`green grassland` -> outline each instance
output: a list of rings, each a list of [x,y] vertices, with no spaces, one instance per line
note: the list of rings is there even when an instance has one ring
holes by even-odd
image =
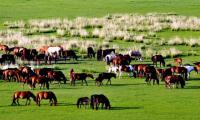
[[[124,74],[122,78],[112,79],[112,85],[99,87],[94,85],[94,80],[88,79],[89,86],[81,86],[79,81],[76,86],[64,85],[60,87],[56,84],[50,84],[50,90],[56,94],[58,101],[58,106],[49,106],[48,101],[43,100],[40,108],[32,101],[30,106],[24,106],[26,100],[20,100],[21,106],[11,106],[13,92],[18,90],[29,90],[28,86],[23,89],[21,83],[11,83],[0,80],[0,120],[22,120],[26,119],[31,120],[39,119],[60,120],[74,119],[77,120],[81,119],[88,120],[116,120],[120,119],[127,120],[166,120],[170,119],[183,120],[196,120],[200,119],[199,110],[200,112],[200,75],[192,72],[190,81],[186,81],[186,87],[183,89],[166,89],[163,82],[159,85],[151,85],[149,86],[145,84],[144,78],[129,78],[127,74]],[[72,19],[78,16],[93,17],[101,17],[109,14],[120,13],[138,13],[143,14],[155,12],[162,13],[175,13],[180,15],[200,17],[200,0],[120,0],[0,0],[0,29],[7,29],[2,25],[6,21],[11,21],[35,19],[50,18],[68,18]],[[82,59],[74,63],[72,60],[65,63],[55,64],[48,66],[58,68],[63,71],[68,79],[70,69],[74,68],[75,72],[90,72],[97,78],[98,73],[106,71],[106,63],[97,61],[94,59]],[[78,109],[76,107],[76,100],[80,97],[89,96],[93,94],[105,94],[110,100],[112,108],[111,110],[104,110]],[[189,63],[191,64],[200,60],[199,57],[200,47],[191,47],[183,45],[171,46],[147,45],[157,50],[170,47],[174,47],[185,52],[182,57],[185,63]],[[162,38],[169,39],[177,36],[181,38],[200,38],[200,31],[175,31],[167,30],[156,33],[156,38]],[[144,43],[126,42],[120,40],[116,40],[108,44],[112,45],[117,44],[122,48],[126,48],[135,45],[141,45]],[[195,56],[187,56],[184,54],[194,49],[198,54]],[[173,58],[166,58],[167,64],[173,63]],[[141,63],[150,63],[152,62],[148,59]],[[39,90],[37,86],[37,89],[31,91],[36,94]],[[133,60],[131,64],[140,63]],[[99,39],[94,39],[97,41],[102,41]]]

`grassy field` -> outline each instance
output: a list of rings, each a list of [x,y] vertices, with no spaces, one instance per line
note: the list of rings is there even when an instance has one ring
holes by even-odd
[[[145,84],[144,78],[129,78],[126,73],[121,79],[112,79],[112,86],[106,86],[98,87],[94,85],[94,80],[88,78],[89,86],[81,86],[79,81],[76,86],[64,85],[60,87],[56,84],[50,85],[50,90],[56,94],[58,101],[58,106],[49,106],[48,101],[43,100],[40,108],[32,101],[30,106],[24,106],[26,100],[20,100],[21,106],[11,106],[13,92],[18,90],[29,90],[28,86],[22,89],[22,83],[10,83],[0,80],[0,120],[11,120],[9,119],[19,120],[30,119],[28,120],[43,119],[48,119],[52,120],[56,119],[60,120],[71,119],[103,120],[101,119],[110,120],[126,119],[145,120],[163,120],[174,119],[178,120],[189,119],[196,120],[200,119],[199,110],[200,102],[200,76],[193,72],[192,72],[190,81],[186,81],[186,87],[183,89],[166,89],[163,82],[159,85],[149,86]],[[92,17],[100,17],[116,13],[138,13],[143,14],[155,12],[162,13],[174,13],[186,16],[195,16],[200,17],[199,11],[200,7],[200,0],[120,0],[51,0],[0,0],[0,29],[3,30],[8,29],[3,25],[5,21],[14,21],[23,20],[27,21],[31,19],[62,18],[68,18],[73,19],[79,16]],[[74,63],[74,61],[67,61],[67,63],[55,64],[47,67],[51,67],[58,68],[63,71],[68,79],[70,69],[74,68],[76,72],[91,72],[97,78],[98,73],[106,71],[106,65],[104,61],[100,62],[95,59],[82,59]],[[86,96],[90,97],[93,94],[104,94],[109,98],[112,108],[111,110],[101,110],[97,111],[89,109],[77,109],[75,104],[78,98]],[[183,51],[182,57],[185,63],[189,63],[191,64],[200,60],[200,46],[192,47],[184,45],[171,45],[161,46],[157,44],[145,44],[145,48],[151,48],[158,51],[165,48],[175,47],[177,49]],[[151,38],[152,40],[169,39],[173,38],[177,36],[183,39],[196,38],[200,38],[200,31],[172,31],[167,29],[167,30],[156,32],[156,37]],[[111,46],[116,45],[120,48],[128,48],[134,46],[144,45],[144,43],[128,42],[118,39],[108,43]],[[83,39],[101,43],[105,40],[98,38],[81,38]],[[54,35],[59,38],[55,32],[52,33],[39,33],[28,36],[44,35],[49,36]],[[173,64],[173,58],[166,58],[167,64]],[[187,56],[187,52],[195,51],[197,55]],[[144,63],[151,63],[150,59],[145,59]],[[36,94],[40,90],[37,88],[36,90],[31,91]],[[139,63],[132,61],[132,64]],[[69,36],[62,37],[68,39]]]

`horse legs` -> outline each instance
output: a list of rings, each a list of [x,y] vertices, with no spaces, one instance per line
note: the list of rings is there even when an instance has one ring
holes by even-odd
[[[88,86],[87,82],[88,81],[84,80],[86,84],[86,86]]]
[[[19,99],[17,99],[17,101],[18,107],[20,104],[19,103]]]

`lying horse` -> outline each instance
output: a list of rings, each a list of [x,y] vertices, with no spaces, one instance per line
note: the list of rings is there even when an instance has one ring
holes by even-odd
[[[170,76],[166,76],[165,79],[165,86],[169,88],[171,88],[171,84],[176,84],[176,88],[178,88],[178,85],[181,84],[181,88],[184,88],[185,84],[185,80],[183,79],[184,78],[179,75],[172,75]]]
[[[155,63],[157,68],[157,62],[160,62],[160,68],[162,64],[165,68],[165,64],[164,57],[161,55],[154,55],[154,57],[153,55],[151,59],[153,63],[153,66]]]
[[[77,102],[77,108],[81,108],[81,105],[84,105],[86,109],[87,105],[88,107],[90,103],[90,99],[87,97],[82,97],[78,99]]]
[[[36,96],[36,102],[39,107],[40,105],[40,103],[42,99],[47,99],[51,100],[49,101],[51,106],[54,104],[55,107],[57,104],[57,100],[56,96],[53,92],[49,91],[48,92],[44,91],[40,92],[38,92]]]
[[[109,81],[111,86],[111,79],[112,77],[116,78],[116,74],[114,73],[108,73],[102,72],[104,73],[100,73],[99,75],[95,80],[96,85],[100,86],[101,84],[102,86],[102,82],[105,78],[106,79],[108,80],[106,84],[108,84]]]
[[[94,78],[92,74],[82,73],[75,73],[74,75],[74,79],[71,80],[71,85],[74,85],[75,87],[75,81],[80,80],[81,80],[81,85],[83,85],[83,81],[85,81],[85,84],[88,86],[86,79],[88,77],[92,78],[93,80]]]
[[[22,99],[26,99],[26,104],[24,105],[30,105],[31,99],[30,98],[31,96],[36,103],[36,98],[34,94],[32,92],[28,91],[16,91],[15,93],[14,91],[12,103],[11,105],[16,105],[16,104],[20,105],[19,102],[20,97]],[[17,100],[17,104],[16,102]]]
[[[98,110],[100,104],[102,104],[102,110],[105,104],[105,109],[110,109],[111,107],[110,103],[108,99],[105,95],[101,94],[100,95],[94,94],[95,95],[91,95],[91,101],[90,106],[91,104],[92,109],[94,109]]]

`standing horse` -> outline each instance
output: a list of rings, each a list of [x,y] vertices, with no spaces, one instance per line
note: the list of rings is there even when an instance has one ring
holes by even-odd
[[[14,55],[10,54],[3,54],[1,57],[1,64],[5,64],[7,61],[9,65],[10,64],[12,64],[10,63],[15,64],[15,59]]]
[[[174,63],[178,65],[179,66],[183,65],[182,64],[182,60],[183,62],[182,58],[175,58],[174,61]]]
[[[94,57],[95,59],[95,53],[92,47],[88,47],[87,50],[87,54],[88,58],[90,58]]]
[[[109,54],[105,56],[105,60],[107,64],[107,65],[111,65],[110,64],[115,57],[116,59],[116,54],[112,53],[110,54]]]
[[[58,82],[60,86],[62,80],[64,83],[65,85],[67,80],[67,79],[63,73],[62,71],[50,71],[47,73],[47,77],[51,79],[51,82],[53,80],[58,81]]]
[[[119,54],[119,55],[116,56],[118,57],[113,58],[112,62],[114,66],[127,65],[129,65],[131,62],[131,57],[128,55],[123,55]]]
[[[40,90],[43,86],[43,90],[46,84],[46,88],[49,89],[49,80],[50,82],[49,78],[48,78],[44,76],[33,76],[31,77],[26,81],[30,86],[32,89],[36,88],[36,83],[40,85]]]
[[[190,77],[190,74],[192,71],[196,71],[198,74],[198,70],[197,67],[195,67],[191,65],[184,65],[183,68],[184,66],[187,70],[187,79],[191,78]]]
[[[171,84],[176,84],[176,88],[178,88],[178,85],[181,84],[181,88],[184,88],[185,84],[185,80],[183,79],[184,78],[179,75],[172,75],[170,76],[166,76],[165,79],[165,86],[169,88],[171,88]]]
[[[93,80],[94,78],[92,74],[82,73],[75,73],[74,75],[74,79],[71,80],[71,85],[74,85],[75,87],[75,81],[80,80],[81,80],[81,85],[83,85],[83,81],[85,81],[85,84],[88,86],[86,79],[88,77],[92,78]]]
[[[42,99],[49,99],[50,101],[49,102],[51,107],[54,103],[54,106],[58,105],[57,104],[57,100],[56,96],[53,92],[49,91],[48,92],[46,91],[41,91],[43,92],[38,92],[36,96],[36,101],[38,106],[40,106],[40,103]]]
[[[171,71],[174,75],[174,73],[181,74],[183,77],[184,75],[184,77],[186,81],[188,77],[187,76],[188,74],[186,73],[188,73],[186,68],[184,67],[177,67],[175,66],[171,68]]]
[[[135,59],[135,61],[138,60],[138,61],[142,61],[143,60],[142,55],[140,51],[136,51],[130,50],[128,53],[129,55]]]
[[[102,86],[102,82],[105,78],[106,79],[108,80],[106,84],[108,84],[109,81],[111,86],[111,79],[112,77],[116,78],[116,74],[114,73],[108,73],[102,72],[104,73],[100,73],[98,77],[97,77],[95,81],[96,85],[100,86],[101,84]]]
[[[105,95],[101,94],[100,95],[94,94],[95,95],[91,95],[91,101],[90,106],[91,104],[92,109],[94,109],[98,110],[100,104],[102,104],[102,108],[101,106],[102,110],[104,106],[105,109],[110,109],[111,107],[110,103],[108,99]]]
[[[26,99],[26,104],[24,105],[30,105],[31,99],[30,98],[31,96],[36,103],[36,98],[34,94],[32,92],[28,91],[16,91],[15,93],[14,91],[12,103],[11,105],[16,105],[16,104],[20,105],[19,102],[20,97],[22,99]],[[16,102],[17,99],[17,104]]]
[[[67,50],[63,51],[63,57],[65,58],[65,62],[68,56],[70,59],[73,58],[73,60],[77,60],[78,58],[74,50]]]
[[[87,97],[82,97],[78,99],[77,102],[77,108],[81,108],[81,105],[84,105],[86,109],[87,105],[88,107],[90,103],[90,99]]]
[[[136,73],[133,66],[131,65],[122,65],[120,66],[119,67],[119,78],[121,78],[123,72],[124,72],[128,73],[130,77],[132,76],[136,78]]]
[[[149,66],[144,69],[144,73],[146,74],[146,80],[145,80],[149,86],[151,83],[152,78],[153,80],[153,86],[155,84],[155,80],[156,82],[159,86],[159,79],[158,79],[156,70],[154,66]]]
[[[56,47],[48,47],[47,52],[46,50],[46,54],[50,54],[48,55],[52,56],[56,53],[59,57],[60,58],[61,57],[63,52],[63,48],[59,46],[54,46]]]
[[[153,66],[155,63],[157,68],[157,62],[160,62],[160,68],[162,64],[165,68],[165,64],[164,57],[161,55],[154,55],[154,57],[153,55],[151,59],[153,63]]]
[[[4,51],[6,54],[9,50],[9,47],[6,45],[1,45],[0,43],[0,51]]]

